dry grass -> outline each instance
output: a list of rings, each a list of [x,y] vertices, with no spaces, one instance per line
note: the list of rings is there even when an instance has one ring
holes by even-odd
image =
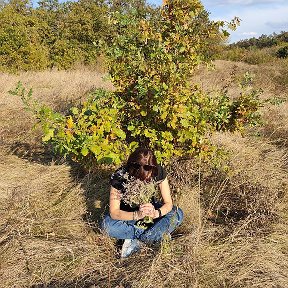
[[[18,75],[12,75],[0,73],[0,115],[1,123],[0,130],[0,144],[14,151],[18,151],[22,156],[26,154],[30,158],[32,153],[35,154],[36,150],[41,154],[40,136],[38,131],[30,130],[35,124],[30,114],[23,110],[23,106],[19,98],[9,94],[8,90],[14,90],[20,80],[27,89],[33,88],[33,97],[59,111],[65,112],[71,105],[83,101],[88,92],[96,88],[102,88],[113,89],[111,83],[105,80],[105,76],[96,71],[89,70],[88,68],[82,67],[77,70],[65,71],[22,72]],[[43,157],[43,155],[37,155],[37,157]]]
[[[214,68],[207,71],[205,67],[201,67],[199,73],[193,77],[193,81],[199,83],[204,90],[209,91],[219,90],[224,87],[228,87],[228,94],[232,96],[238,95],[240,91],[239,86],[239,81],[242,79],[245,72],[249,72],[254,78],[254,87],[263,89],[262,99],[278,97],[287,98],[288,89],[287,68],[287,60],[278,60],[272,63],[257,65],[251,65],[241,62],[233,62],[221,60],[214,61]]]
[[[87,92],[95,87],[104,86],[112,89],[111,84],[102,82],[100,73],[82,69],[76,71],[58,72],[23,73],[17,76],[1,74],[0,109],[0,252],[0,287],[166,287],[288,287],[288,202],[287,147],[284,143],[287,138],[287,102],[263,108],[265,124],[262,128],[249,131],[246,138],[236,134],[218,134],[212,139],[230,153],[225,161],[226,169],[222,170],[194,160],[175,163],[169,169],[169,176],[175,199],[185,212],[185,219],[177,234],[184,234],[170,242],[165,241],[158,247],[147,247],[127,260],[118,260],[114,241],[99,232],[98,222],[107,207],[110,169],[83,176],[77,168],[64,162],[56,164],[50,154],[40,143],[40,131],[30,131],[34,121],[23,109],[18,99],[5,93],[20,80],[29,87],[33,87],[37,98],[64,112],[72,101],[81,101]],[[216,71],[202,72],[197,78],[207,90],[223,85],[222,78],[235,77],[250,69],[260,77],[256,85],[265,85],[264,98],[277,96],[276,91],[280,93],[278,80],[266,75],[268,67],[217,61]],[[237,87],[232,85],[229,93],[238,94]],[[273,66],[269,73],[277,75],[277,67]],[[287,90],[283,89],[281,95],[287,95]]]

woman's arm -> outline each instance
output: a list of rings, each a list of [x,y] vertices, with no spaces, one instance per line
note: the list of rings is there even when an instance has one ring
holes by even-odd
[[[171,193],[167,177],[159,184],[159,185],[161,193],[163,200],[163,206],[159,209],[161,210],[161,214],[162,216],[168,213],[172,210],[173,206],[173,202],[172,200]],[[159,213],[158,210],[157,212]]]
[[[146,215],[142,215],[141,211],[129,212],[121,210],[120,211],[121,192],[118,191],[118,190],[111,186],[110,193],[109,206],[109,210],[111,218],[115,220],[125,220],[123,221],[132,220],[137,220],[142,218]]]

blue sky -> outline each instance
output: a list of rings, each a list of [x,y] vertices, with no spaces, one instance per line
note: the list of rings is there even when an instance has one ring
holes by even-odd
[[[243,39],[254,37],[258,37],[264,34],[268,35],[274,32],[278,33],[282,31],[288,31],[288,0],[201,0],[206,10],[211,13],[209,17],[213,20],[224,20],[228,21],[232,19],[236,16],[242,20],[239,28],[235,31],[231,31],[230,42],[234,42]],[[148,3],[158,5],[162,4],[162,0],[147,0]]]

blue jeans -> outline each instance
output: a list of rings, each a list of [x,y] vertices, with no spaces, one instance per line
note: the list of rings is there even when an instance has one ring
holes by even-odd
[[[138,239],[145,243],[150,244],[161,241],[164,235],[172,233],[183,221],[183,212],[179,207],[173,206],[172,210],[168,213],[160,218],[154,219],[154,224],[149,228],[145,230],[145,229],[135,226],[136,220],[123,221],[125,220],[115,220],[110,217],[110,215],[106,215],[103,220],[102,225],[102,230],[110,236],[119,239]]]

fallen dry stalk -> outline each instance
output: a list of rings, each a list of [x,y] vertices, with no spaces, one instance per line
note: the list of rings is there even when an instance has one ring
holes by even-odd
[[[262,111],[267,123],[259,130],[251,130],[245,139],[236,134],[216,134],[213,141],[231,152],[226,164],[230,168],[225,172],[208,165],[193,160],[173,163],[168,169],[170,181],[176,203],[184,210],[185,220],[176,233],[179,237],[158,247],[146,247],[138,254],[124,261],[117,259],[115,241],[100,233],[99,220],[107,208],[110,170],[106,169],[84,176],[79,174],[77,167],[70,166],[64,162],[56,164],[50,154],[40,143],[39,131],[30,131],[34,121],[23,110],[19,99],[10,96],[5,92],[14,87],[18,79],[35,88],[35,97],[64,112],[72,101],[81,101],[87,91],[102,85],[112,88],[109,83],[102,82],[100,73],[84,70],[64,72],[50,71],[36,73],[21,73],[17,77],[1,73],[0,82],[0,216],[0,287],[118,287],[236,287],[287,287],[288,276],[288,211],[287,138],[287,102]],[[236,77],[248,69],[261,77],[257,83],[266,87],[263,97],[274,95],[280,84],[266,73],[277,75],[277,67],[251,66],[244,64],[218,61],[214,72],[201,71],[198,78],[207,89],[212,85],[219,85],[219,79],[228,77],[234,69]],[[234,87],[229,93],[236,94],[238,88]],[[281,90],[282,95],[288,92]]]

